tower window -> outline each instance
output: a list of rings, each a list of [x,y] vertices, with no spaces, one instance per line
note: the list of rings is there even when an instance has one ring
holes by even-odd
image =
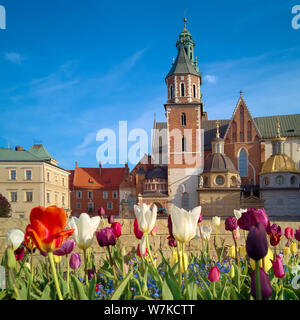
[[[182,113],[181,118],[181,124],[182,126],[186,126],[186,114],[184,113]]]
[[[239,158],[239,168],[240,176],[243,177],[248,177],[248,156],[246,151],[243,147],[240,151]]]
[[[173,99],[173,87],[171,84],[170,89],[170,99]]]
[[[181,97],[184,97],[185,96],[185,92],[184,94],[185,90],[185,86],[184,83],[181,83]]]
[[[189,210],[189,197],[188,193],[183,193],[182,198],[182,208],[186,210]]]
[[[186,150],[186,139],[183,135],[182,140],[182,152],[185,152]]]
[[[196,98],[196,86],[194,83],[193,88],[193,97]]]

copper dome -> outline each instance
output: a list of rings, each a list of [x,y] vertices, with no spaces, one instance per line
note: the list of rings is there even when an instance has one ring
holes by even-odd
[[[231,159],[225,155],[220,153],[212,153],[214,154],[209,154],[205,159],[204,164],[204,168],[203,172],[227,172],[238,173]]]

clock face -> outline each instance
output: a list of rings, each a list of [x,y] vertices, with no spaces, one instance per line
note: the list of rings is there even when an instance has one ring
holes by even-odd
[[[278,185],[282,185],[284,182],[284,177],[282,176],[277,176],[276,178],[276,182]]]
[[[221,176],[217,176],[216,181],[217,184],[219,185],[223,185],[224,183],[224,178]]]

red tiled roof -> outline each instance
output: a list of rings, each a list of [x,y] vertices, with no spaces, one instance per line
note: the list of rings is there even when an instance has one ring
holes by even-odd
[[[95,189],[118,188],[123,179],[125,172],[126,168],[101,168],[101,177],[100,174],[99,168],[86,168],[78,167],[74,169],[69,171],[74,171],[74,176],[72,180],[74,185],[72,187],[79,188]],[[69,187],[71,188],[71,183]],[[72,177],[72,172],[71,175]]]

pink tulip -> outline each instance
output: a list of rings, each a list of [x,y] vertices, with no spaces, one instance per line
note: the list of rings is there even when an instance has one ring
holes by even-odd
[[[294,235],[294,233],[293,228],[288,227],[286,228],[285,229],[285,237],[289,240],[293,239]]]
[[[238,226],[237,229],[233,230],[233,235],[235,239],[235,240],[239,240],[240,239],[240,235],[239,228]]]
[[[211,268],[208,275],[208,280],[211,282],[215,282],[219,281],[220,273],[220,272],[216,266],[215,266]]]
[[[122,232],[122,227],[120,223],[118,222],[114,222],[113,224],[112,222],[111,228],[114,230],[116,238],[119,238],[121,236]]]
[[[283,278],[285,274],[284,269],[282,262],[282,259],[280,255],[277,255],[276,259],[275,261],[271,260],[273,267],[274,275],[278,278]]]
[[[155,227],[151,230],[150,234],[153,236],[156,236],[158,228],[156,227],[158,226],[153,226]]]

